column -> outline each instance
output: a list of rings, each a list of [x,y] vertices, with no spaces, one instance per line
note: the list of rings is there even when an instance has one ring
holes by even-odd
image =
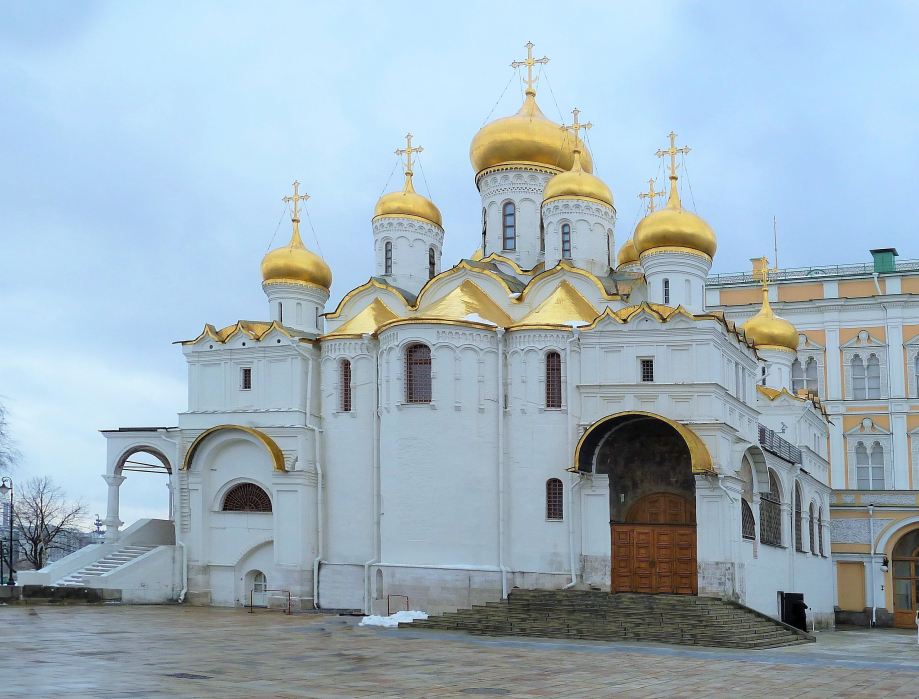
[[[886,308],[886,338],[888,354],[888,362],[890,383],[888,395],[892,398],[905,398],[907,393],[906,386],[902,320],[902,307]]]
[[[830,486],[835,489],[846,489],[846,446],[844,436],[842,406],[835,406],[830,415],[832,422],[830,426],[829,450],[830,472]]]
[[[108,485],[107,516],[105,520],[106,529],[105,538],[106,543],[113,543],[118,541],[119,535],[119,528],[124,524],[119,518],[119,490],[126,477],[119,474],[105,474],[103,477]]]
[[[842,382],[841,359],[839,344],[839,328],[836,322],[828,322],[826,328],[826,359],[827,381],[827,398],[830,400],[838,400],[843,398],[842,391]]]
[[[910,480],[909,476],[911,460],[907,435],[907,420],[906,405],[900,405],[895,401],[891,415],[891,426],[893,449],[892,477],[891,489],[905,490],[910,488]]]

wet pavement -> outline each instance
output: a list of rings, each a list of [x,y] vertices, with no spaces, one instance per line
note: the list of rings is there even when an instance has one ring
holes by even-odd
[[[818,643],[765,651],[690,648],[655,644],[610,644],[532,639],[474,637],[460,634],[357,627],[358,618],[260,612],[180,606],[160,607],[106,605],[102,606],[34,607],[0,606],[0,640],[7,651],[0,659],[0,695],[14,697],[124,697],[315,698],[504,696],[509,697],[588,697],[749,699],[849,697],[880,699],[886,697],[919,697],[919,646],[915,632],[896,630],[852,630],[818,633]]]

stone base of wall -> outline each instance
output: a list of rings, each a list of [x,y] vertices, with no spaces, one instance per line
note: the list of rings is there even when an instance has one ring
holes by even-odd
[[[837,607],[835,609],[835,623],[838,625],[847,625],[867,627],[871,627],[872,613],[872,608],[866,608],[861,611],[854,611],[842,610]],[[894,615],[884,608],[878,607],[875,611],[875,616],[876,626],[880,628],[892,628],[894,625]]]
[[[104,589],[84,587],[63,587],[32,585],[26,585],[21,588],[21,599],[26,600],[40,600],[54,602],[71,602],[100,603],[106,601],[122,601],[122,593],[121,589]]]

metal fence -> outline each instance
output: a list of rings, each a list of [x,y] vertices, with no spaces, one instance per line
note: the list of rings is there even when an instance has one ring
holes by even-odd
[[[758,425],[759,438],[759,442],[762,448],[791,463],[802,464],[802,452],[775,432],[761,424]]]
[[[770,281],[803,280],[839,276],[870,276],[874,274],[874,262],[849,264],[780,269],[776,272],[770,274]],[[712,287],[732,285],[762,283],[751,272],[715,274],[708,277],[706,284]],[[919,271],[919,260],[905,260],[896,262],[895,267],[897,272]]]

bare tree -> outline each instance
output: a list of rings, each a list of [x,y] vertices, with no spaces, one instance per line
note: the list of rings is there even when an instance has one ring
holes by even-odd
[[[0,405],[0,473],[9,472],[18,460],[20,455],[15,443],[10,435],[7,417],[7,413],[3,405]]]
[[[67,502],[63,490],[54,484],[50,477],[38,477],[31,479],[20,489],[15,508],[15,525],[20,533],[20,539],[26,560],[38,569],[43,567],[52,551],[64,548],[58,537],[64,530],[76,528],[82,523],[87,511],[86,505],[82,502]]]

